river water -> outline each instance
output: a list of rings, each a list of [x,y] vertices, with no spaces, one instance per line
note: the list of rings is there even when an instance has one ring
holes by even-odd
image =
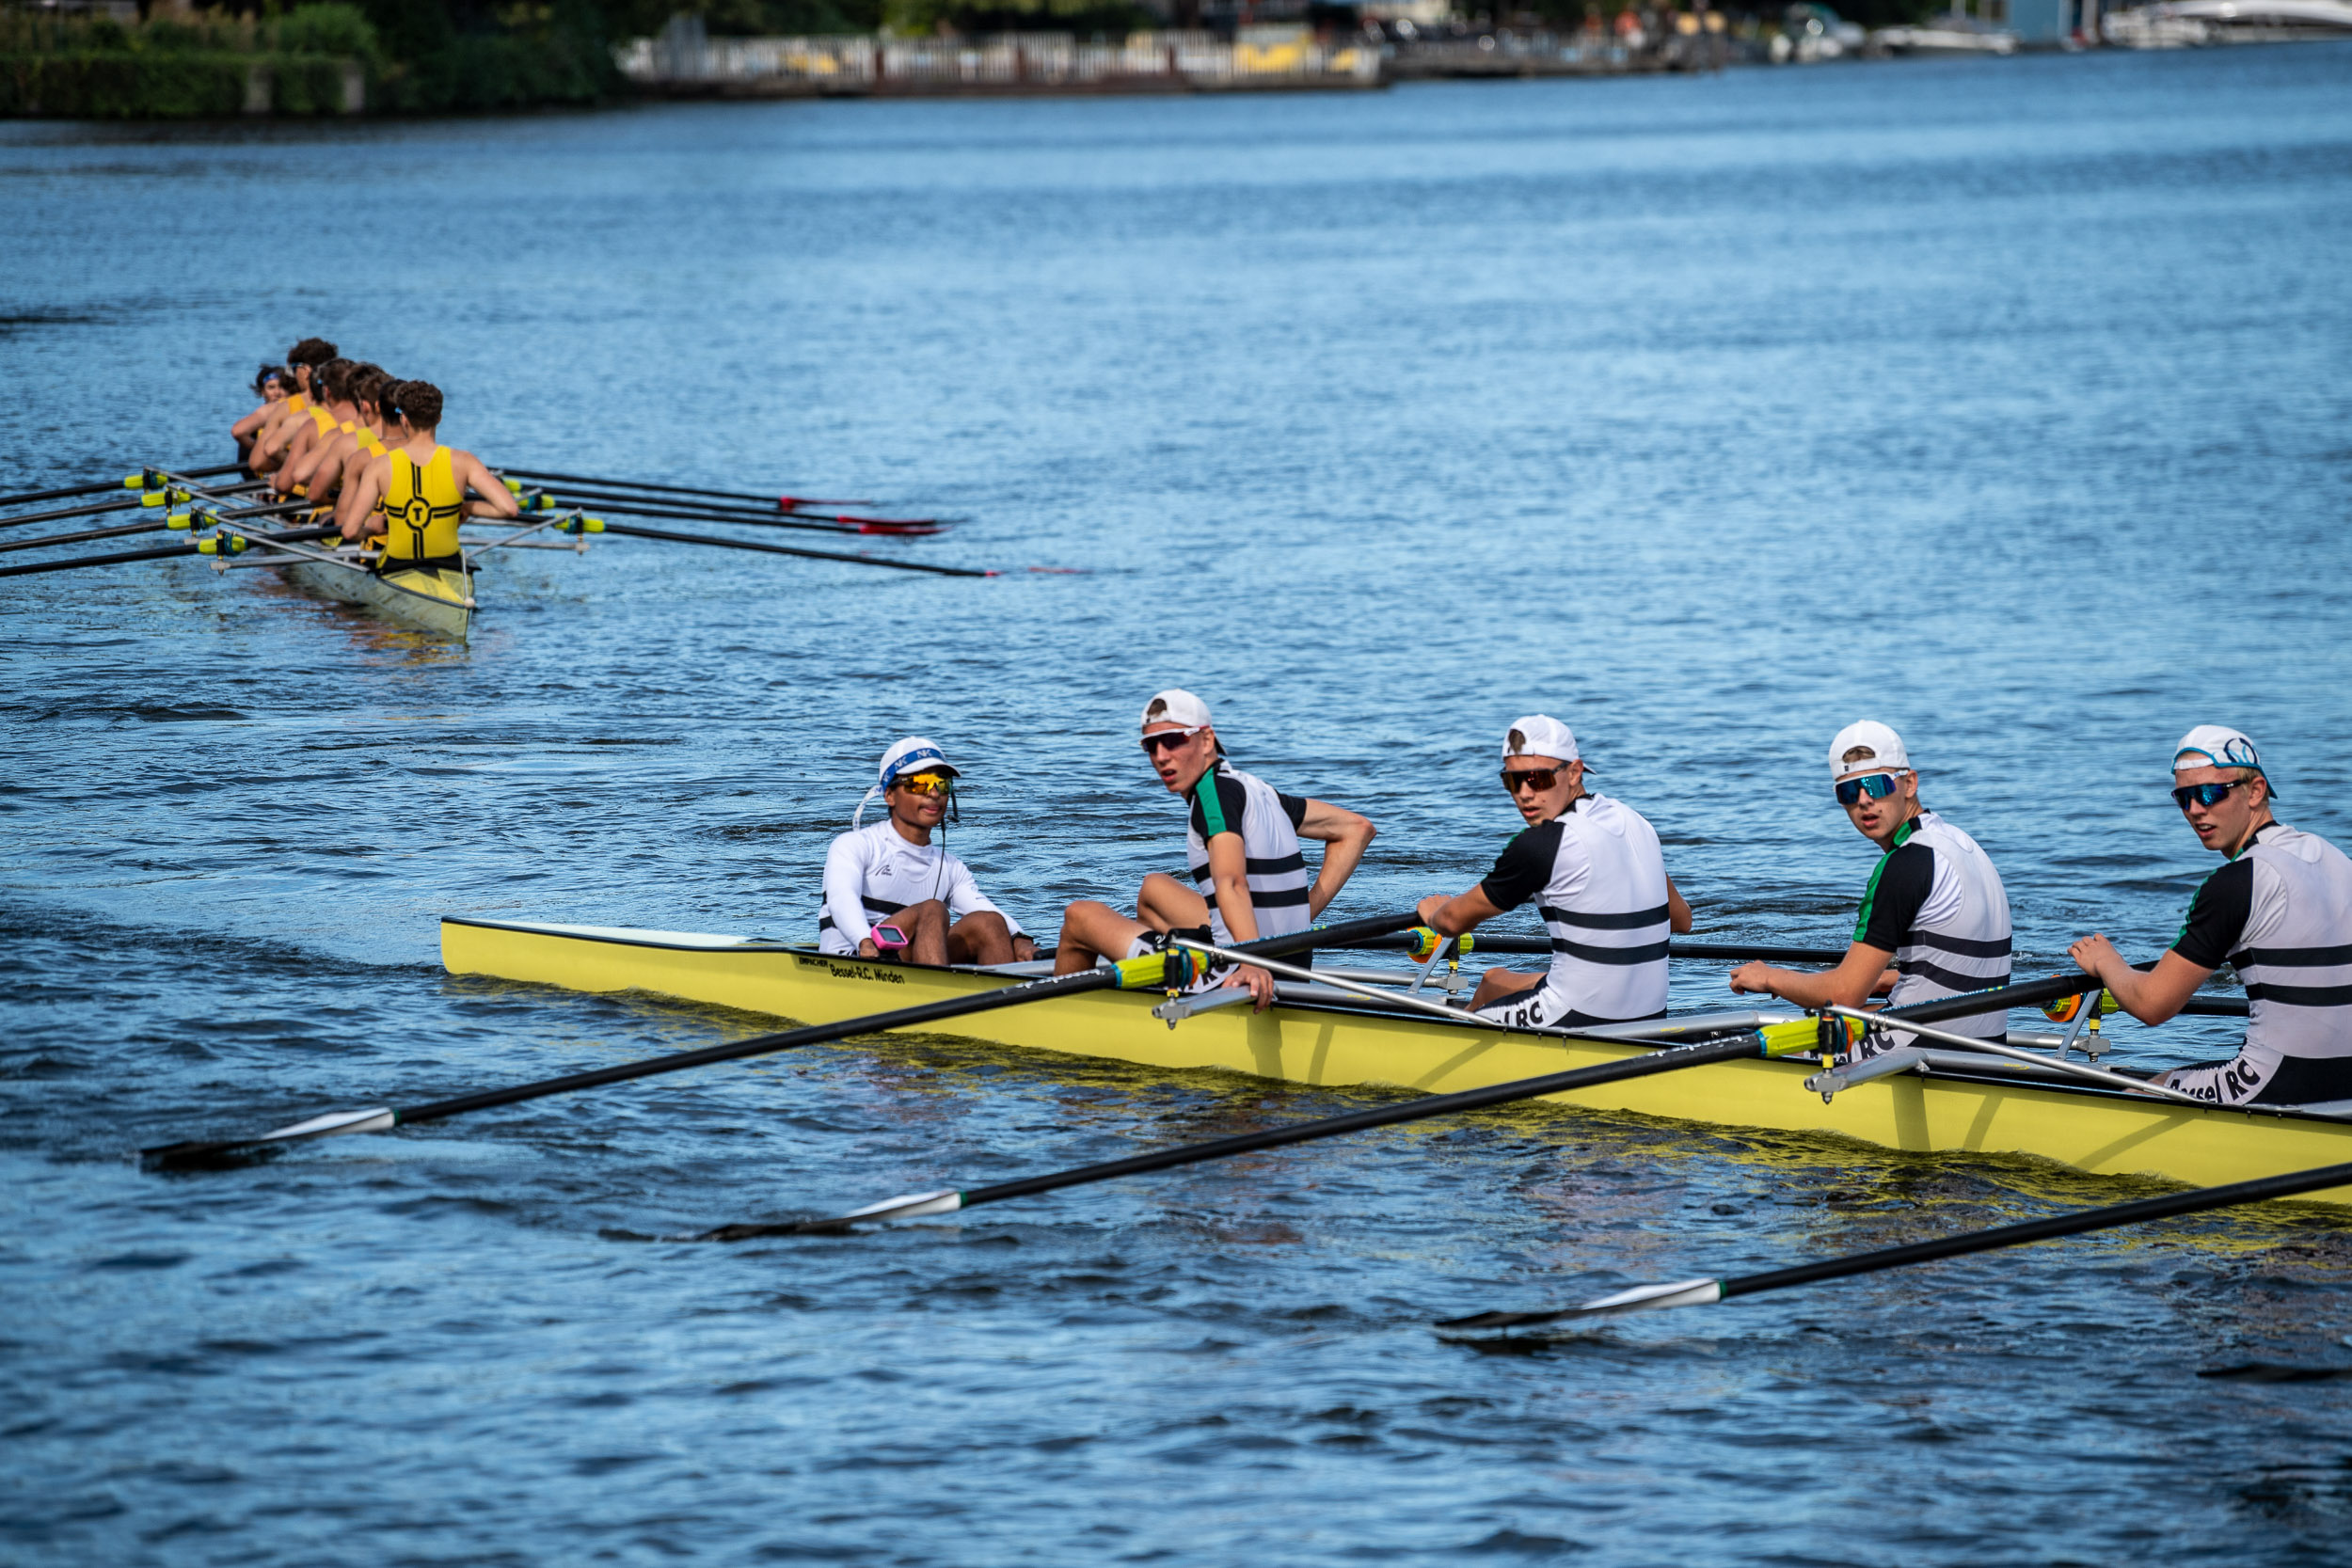
[[[448,391],[448,439],[525,466],[856,497],[968,518],[950,535],[872,549],[1004,571],[977,582],[611,539],[585,555],[507,552],[469,647],[441,647],[266,580],[180,562],[18,579],[0,592],[6,835],[0,872],[0,1559],[28,1562],[1856,1562],[2343,1561],[2352,1494],[2352,1233],[2312,1211],[2212,1218],[1613,1324],[1509,1356],[1440,1342],[1430,1319],[1939,1234],[2138,1191],[2022,1162],[1924,1159],[1543,1109],[1418,1126],[842,1240],[720,1249],[628,1239],[1035,1171],[1344,1108],[1366,1097],[894,1037],[649,1082],[186,1179],[140,1175],[125,1151],[344,1105],[399,1103],[755,1033],[758,1018],[447,978],[435,947],[440,913],[813,935],[817,871],[892,736],[934,734],[969,770],[959,849],[1031,925],[1177,862],[1180,823],[1129,738],[1141,698],[1169,683],[1202,692],[1241,766],[1371,814],[1383,833],[1335,918],[1470,882],[1516,825],[1490,775],[1506,721],[1540,708],[1573,723],[1604,787],[1651,816],[1706,933],[1837,942],[1871,859],[1822,787],[1827,736],[1865,714],[1904,731],[1933,804],[1986,844],[2009,883],[2028,974],[2094,927],[2152,957],[2209,864],[2162,793],[2173,737],[2215,719],[2262,741],[2291,822],[2352,836],[2346,514],[2352,511],[2352,48],[2311,47],[1215,100],[685,106],[569,119],[199,130],[0,128],[0,483],[12,490],[216,455],[253,361],[310,332]],[[2116,1027],[2126,1061],[2192,1060],[2227,1031]],[[1677,1004],[1721,1000],[1721,966],[1689,964]]]

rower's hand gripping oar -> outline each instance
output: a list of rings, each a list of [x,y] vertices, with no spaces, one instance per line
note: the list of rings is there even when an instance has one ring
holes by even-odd
[[[542,1098],[725,1061],[762,1055],[856,1036],[911,1027],[1064,995],[1102,990],[1182,990],[1199,972],[1196,961],[1177,948],[1070,974],[1026,982],[949,1000],[752,1037],[748,1039],[402,1108],[379,1107],[321,1115],[256,1135],[234,1139],[189,1141],[142,1149],[142,1163],[151,1168],[187,1167],[234,1162],[282,1144],[343,1133],[386,1131]],[[1404,928],[1414,916],[1369,918],[1268,939],[1242,950],[1268,954],[1310,949],[1338,934],[1366,935]]]
[[[1492,1311],[1439,1322],[1432,1326],[1447,1333],[1528,1326],[1620,1312],[1714,1304],[1727,1299],[1951,1258],[2352,1184],[2352,1164],[2338,1164],[2185,1192],[1812,1262],[1744,1276],[1696,1279],[1636,1287],[1572,1307],[1534,1311]]]
[[[1811,1054],[1834,1037],[1841,1050],[1850,1033],[1845,1022],[1807,1019],[1594,1066],[1447,1094],[968,1190],[942,1189],[908,1195],[819,1219],[726,1225],[697,1235],[696,1240],[739,1241],[763,1237],[838,1233],[861,1221],[914,1218],[960,1212],[986,1204],[1170,1168],[1722,1062]],[[1901,1010],[1899,1016],[1926,1022],[2037,1004],[2064,991],[2059,988],[2094,989],[2099,982],[2085,974],[1934,1000]],[[1229,950],[1178,939],[1178,944],[1281,971],[1293,966],[1266,963],[1248,947]],[[1622,1047],[1626,1039],[1547,1029],[1526,1032]],[[1461,1021],[1467,1015],[1430,1002],[1417,1006]],[[1343,945],[1328,937],[1316,947]]]

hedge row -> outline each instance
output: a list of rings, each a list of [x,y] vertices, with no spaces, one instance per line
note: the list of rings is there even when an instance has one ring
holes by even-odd
[[[272,112],[291,117],[341,113],[345,62],[333,56],[292,54],[206,52],[96,53],[0,55],[0,116],[140,119],[235,117],[245,111],[249,71],[260,66],[273,76]]]

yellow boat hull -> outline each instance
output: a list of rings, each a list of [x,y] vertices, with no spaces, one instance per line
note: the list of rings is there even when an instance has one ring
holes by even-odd
[[[1803,1085],[1816,1062],[1762,1059],[1715,1064],[1551,1097],[1579,1105],[1717,1126],[1839,1135],[1898,1150],[2036,1156],[2091,1172],[2212,1185],[2352,1161],[2352,1122],[2290,1113],[2169,1104],[2097,1090],[1938,1074],[1888,1076],[1845,1088],[1828,1102]],[[1043,1052],[1170,1069],[1215,1069],[1316,1085],[1383,1085],[1437,1094],[1566,1070],[1642,1053],[1644,1046],[1507,1034],[1480,1024],[1314,1006],[1214,1008],[1169,1026],[1151,1014],[1159,994],[1096,991],[977,1014],[925,1030]],[[781,943],[703,934],[444,918],[443,962],[450,972],[596,992],[644,991],[814,1024],[945,1000],[1007,985],[999,975],[822,955]],[[2351,1186],[2298,1199],[2352,1206]]]

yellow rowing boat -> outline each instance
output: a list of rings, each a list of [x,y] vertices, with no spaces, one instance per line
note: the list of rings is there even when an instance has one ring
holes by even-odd
[[[1577,1105],[1726,1127],[1839,1135],[1902,1151],[2033,1155],[2087,1171],[2212,1185],[2352,1161],[2352,1120],[2299,1112],[2184,1105],[2106,1089],[1998,1060],[1929,1051],[1915,1069],[1856,1082],[1827,1097],[1807,1084],[1821,1069],[1813,1059],[1732,1060],[1555,1096]],[[1467,1016],[1460,1022],[1386,1009],[1376,1003],[1299,987],[1263,1013],[1213,1006],[1177,1018],[1157,993],[1089,991],[957,1019],[954,1034],[1007,1046],[1170,1069],[1215,1069],[1316,1085],[1392,1085],[1428,1094],[1456,1091],[1613,1061],[1649,1048],[1607,1038],[1506,1032]],[[837,958],[779,942],[726,935],[448,918],[441,923],[443,963],[450,972],[595,992],[641,991],[814,1023],[953,999],[1029,977],[1034,968],[1003,972]],[[2304,1200],[2352,1205],[2352,1188],[2333,1188]]]

